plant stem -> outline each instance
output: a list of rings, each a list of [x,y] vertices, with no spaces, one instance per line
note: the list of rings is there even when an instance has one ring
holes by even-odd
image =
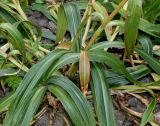
[[[118,12],[121,8],[128,0],[122,0],[121,2],[110,15],[103,20],[102,23],[94,34],[91,38],[88,44],[85,48],[84,50],[88,50],[90,46],[94,43],[94,41],[99,35],[103,30],[105,27],[109,22],[109,21],[113,19],[113,18]]]
[[[28,21],[28,20],[21,7],[19,1],[12,0],[13,4],[15,5],[18,12],[24,20]]]
[[[89,30],[91,22],[91,17],[89,17],[87,22],[84,34],[82,40],[82,46],[85,47],[86,46],[85,43]],[[88,7],[88,14],[89,16],[92,10],[92,8],[90,7]]]

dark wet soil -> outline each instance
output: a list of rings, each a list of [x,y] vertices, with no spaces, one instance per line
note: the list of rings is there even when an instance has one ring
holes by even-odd
[[[37,118],[34,124],[34,126],[71,126],[70,122],[68,121],[68,117],[62,107],[63,106],[59,107],[57,111],[55,113],[54,110],[52,108],[48,107],[45,113],[44,113],[39,117]]]
[[[53,34],[53,36],[56,32],[56,24],[53,23],[53,21],[51,21],[44,16],[44,15],[39,12],[35,11],[32,11],[30,7],[29,13],[28,11],[27,15],[29,20],[34,24],[39,25],[37,26],[41,27],[42,31],[44,32],[48,32]],[[53,44],[53,40],[49,39],[45,37],[42,37],[42,43],[47,44]]]

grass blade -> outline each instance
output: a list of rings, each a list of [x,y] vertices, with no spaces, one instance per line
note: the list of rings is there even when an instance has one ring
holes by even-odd
[[[96,11],[97,12],[102,16],[100,17],[104,17],[101,19],[104,19],[107,15],[108,17],[108,14],[106,8],[103,6],[102,6],[100,2],[96,1],[97,2],[93,2],[92,5],[93,7]]]
[[[56,39],[56,43],[62,40],[67,30],[67,26],[68,26],[66,17],[64,9],[65,8],[61,5],[58,10],[58,14],[57,27]]]
[[[53,72],[59,69],[65,65],[68,64],[78,62],[79,56],[79,55],[80,54],[76,53],[69,52],[65,54],[58,59],[58,61],[53,65],[55,66],[51,66],[48,72],[47,72],[45,77],[43,78],[49,78],[52,74]]]
[[[140,18],[139,25],[139,29],[145,33],[146,33],[152,36],[160,38],[160,25],[158,24],[154,24],[142,18]],[[126,11],[125,10],[121,8],[119,12],[125,19],[126,17]],[[116,4],[112,3],[113,7],[115,8],[118,6]]]
[[[153,110],[155,109],[156,105],[157,102],[155,97],[154,97],[150,104],[148,106],[144,113],[141,121],[140,126],[144,126],[148,123],[147,122],[153,121],[154,117],[153,119]]]
[[[109,84],[106,82],[103,71],[97,66],[99,65],[93,64],[91,68],[91,88],[93,93],[94,99],[94,104],[95,108],[99,123],[100,126],[116,126],[115,121],[114,113],[113,108],[112,100],[110,95]]]
[[[139,35],[138,40],[141,44],[143,48],[146,53],[152,56],[152,52],[153,48],[152,42],[149,37],[143,35],[141,36],[140,37]]]
[[[48,83],[49,83],[53,84],[48,87],[49,91],[50,91],[55,95],[56,95],[61,102],[71,118],[75,126],[95,126],[95,120],[93,114],[93,112],[90,107],[87,101],[84,97],[80,90],[75,85],[75,84],[68,79],[63,77],[54,76],[54,77],[50,79]]]
[[[155,24],[151,23],[148,21],[142,18],[141,19],[139,23],[139,29],[148,34],[152,36],[160,38],[160,25],[159,24]]]
[[[149,55],[145,52],[137,48],[135,50],[143,59],[147,61],[148,65],[158,74],[160,75],[160,63],[151,56]]]
[[[4,21],[5,22],[15,23],[17,21],[15,17],[16,17],[16,14],[13,10],[12,12],[12,8],[11,10],[7,5],[0,1],[0,20]]]
[[[70,30],[72,40],[73,40],[77,33],[77,31],[80,25],[81,21],[80,11],[76,4],[72,3],[67,3],[63,5],[64,7],[65,12],[68,24],[69,32]],[[81,38],[80,40],[79,38],[77,42],[75,42],[74,51],[76,52],[80,52],[80,48],[81,42],[80,44],[81,40],[80,42]]]
[[[124,47],[124,43],[123,42],[115,41],[109,42],[111,41],[103,41],[105,42],[100,42],[93,45],[91,47],[89,50],[91,51],[96,50],[101,50],[111,48],[115,47],[113,48],[123,49]]]
[[[11,42],[12,45],[21,52],[25,59],[26,57],[25,48],[23,38],[21,34],[17,28],[13,25],[9,23],[1,23],[0,26],[0,30],[4,32],[4,34],[8,40],[10,42]]]
[[[6,96],[2,99],[0,101],[0,113],[5,111],[9,109],[8,108],[10,104],[11,103],[14,96],[14,93],[12,91],[10,94]]]
[[[100,63],[104,63],[114,70],[116,72],[120,74],[123,74],[127,79],[133,83],[139,84],[140,83],[135,80],[134,79],[128,72],[122,62],[114,55],[110,53],[103,51],[99,50],[95,50],[93,51],[88,51],[88,56],[90,60],[91,61],[95,61]]]
[[[133,53],[136,42],[136,40],[138,32],[138,28],[141,15],[142,9],[141,11],[142,1],[140,0],[129,0],[128,3],[128,7],[127,11],[128,15],[125,22],[125,31],[124,36],[125,48],[127,56],[133,55],[131,54]]]
[[[126,76],[121,75],[116,73],[111,70],[106,70],[105,72],[105,76],[107,80],[107,81],[110,85],[111,86],[118,86],[127,84],[131,83],[124,77]],[[138,65],[138,67],[137,65],[133,71],[133,68],[127,68],[127,70],[132,77],[136,80],[137,80],[144,77],[150,73],[151,71],[147,66],[143,65]]]
[[[21,126],[19,125],[24,126],[29,126],[30,123],[34,115],[43,99],[45,93],[47,88],[45,87],[39,87],[41,88],[37,88],[37,90],[36,90],[34,95],[33,96],[27,109],[24,117],[22,122],[21,123],[17,123],[17,126]]]
[[[22,75],[22,77],[25,73],[26,72],[20,71],[17,69],[1,69],[0,72],[0,77],[2,77],[14,75]]]
[[[144,6],[143,9],[144,7],[144,18],[152,22],[155,22],[156,18],[158,18],[159,15],[160,17],[160,12],[159,14],[160,10],[160,6],[159,8],[160,1],[159,0],[155,0],[153,1],[149,1],[152,3],[148,3],[150,4]]]
[[[20,21],[20,22],[23,21],[24,21],[21,16],[16,12],[18,11],[14,11],[16,10],[12,8],[8,5],[7,4],[0,1],[0,20],[2,20],[2,22],[7,22],[12,24],[16,23]],[[21,23],[17,29],[21,31],[24,31],[20,33],[24,36],[23,37],[30,39],[31,38],[30,33],[28,28],[22,24]]]

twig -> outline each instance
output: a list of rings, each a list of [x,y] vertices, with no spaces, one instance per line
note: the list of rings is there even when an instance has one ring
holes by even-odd
[[[32,125],[35,123],[35,119],[39,119],[47,110],[48,105],[46,105],[41,111],[34,116],[34,120],[29,124]]]
[[[129,94],[135,97],[140,100],[144,105],[145,103],[145,106],[148,106],[149,103],[148,100],[147,100],[141,96],[136,94],[127,92]]]
[[[89,41],[88,45],[86,46],[84,50],[88,50],[90,46],[94,43],[95,40],[103,30],[105,27],[109,22],[109,21],[113,19],[113,18],[118,12],[121,8],[128,0],[122,0],[121,2],[109,16],[102,21],[102,23],[94,34]]]
[[[127,112],[131,113],[130,114],[135,116],[139,118],[142,118],[142,113],[137,112],[132,110],[132,109],[127,108],[126,106],[121,103],[121,102],[120,100],[120,104],[124,111],[125,110]]]
[[[82,46],[85,47],[86,46],[85,42],[88,34],[91,22],[91,18],[90,16],[87,22],[84,34],[82,40]]]

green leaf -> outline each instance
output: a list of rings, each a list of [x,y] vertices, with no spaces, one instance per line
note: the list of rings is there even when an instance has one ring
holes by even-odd
[[[39,3],[44,3],[44,0],[37,0],[34,2]]]
[[[48,11],[48,6],[46,4],[38,3],[33,3],[31,7],[32,10],[41,12],[44,16],[45,16],[50,20],[54,22],[55,22],[55,21],[50,14],[49,9]]]
[[[34,91],[34,93],[33,98],[32,96],[30,103],[29,101],[29,105],[25,113],[25,115],[22,122],[17,124],[17,126],[21,126],[19,125],[25,126],[29,126],[32,119],[32,118],[37,110],[42,101],[47,88],[45,87],[40,87],[35,90],[37,91]]]
[[[142,18],[141,17],[139,24],[139,29],[148,34],[152,36],[160,38],[160,24],[155,24],[151,23],[148,21]]]
[[[42,37],[45,38],[55,41],[56,40],[56,36],[51,32],[43,28],[42,29]]]
[[[113,42],[107,41],[102,41],[104,42],[99,42],[95,44],[92,45],[89,50],[91,51],[96,50],[101,50],[99,49],[103,50],[103,49],[107,50],[109,48],[114,48],[123,49],[124,47],[124,43],[119,41],[111,41]]]
[[[0,113],[8,110],[8,106],[9,107],[11,102],[12,102],[14,95],[14,93],[12,92],[10,93],[6,96],[0,100]]]
[[[92,5],[93,7],[96,11],[97,12],[100,14],[101,14],[102,18],[103,16],[102,21],[108,14],[104,6],[102,6],[100,2],[95,1],[95,3],[94,1]]]
[[[126,76],[122,75],[116,73],[111,70],[106,70],[105,72],[105,76],[107,80],[107,81],[110,85],[111,86],[116,86],[128,84],[131,83],[124,77]],[[143,65],[139,65],[135,67],[135,69],[129,67],[128,69],[127,67],[127,70],[132,77],[136,80],[137,80],[144,77],[150,73],[151,71],[147,66]]]
[[[73,40],[77,33],[77,31],[81,23],[81,18],[80,11],[76,4],[70,3],[66,3],[62,6],[64,6],[64,8],[68,24],[68,28],[70,33],[71,33],[71,36],[72,40]],[[77,42],[75,42],[74,51],[76,52],[80,52],[81,39],[81,35]]]
[[[63,67],[64,65],[72,63],[78,62],[79,56],[79,55],[80,54],[76,53],[69,52],[65,54],[59,58],[57,62],[55,62],[54,66],[51,66],[49,70],[46,74],[48,76],[45,76],[45,78],[49,78],[52,74],[53,72]]]
[[[16,69],[1,69],[0,72],[0,77],[4,77],[14,75],[19,75],[23,76],[25,73]]]
[[[29,105],[29,103],[34,94],[33,90],[35,90],[35,89],[39,84],[48,80],[52,74],[54,72],[63,66],[69,63],[71,63],[77,61],[78,61],[78,56],[80,55],[76,54],[71,53],[69,51],[65,50],[58,50],[58,49],[51,52],[44,58],[31,68],[27,74],[25,76],[22,82],[15,92],[15,98],[14,98],[11,106],[10,106],[4,121],[4,126],[7,126],[13,124],[13,125],[17,123],[17,122],[21,122],[27,110],[27,108]],[[21,113],[22,118],[19,118],[19,116]],[[74,55],[72,56],[71,54],[72,54]],[[15,119],[16,121],[16,122],[14,121]]]
[[[79,1],[74,1],[74,2],[78,7],[80,10],[85,9],[86,9],[88,2],[87,0],[79,0],[81,1],[77,0]]]
[[[123,74],[127,79],[133,83],[139,84],[140,83],[133,79],[133,78],[128,72],[122,62],[114,55],[110,53],[103,51],[99,50],[95,50],[93,51],[88,51],[88,56],[90,60],[91,61],[95,61],[100,63],[104,63],[114,70],[116,72],[120,74]]]
[[[20,21],[24,21],[23,20],[19,14],[13,9],[5,3],[1,2],[0,3],[0,22],[2,19],[2,22],[11,23],[12,24],[16,23]],[[17,29],[24,32],[20,33],[23,35],[23,37],[30,38],[31,38],[28,30],[25,25],[20,24],[18,28]]]
[[[16,13],[9,7],[7,5],[0,1],[0,20],[7,22],[14,23],[16,22],[16,18],[14,17],[16,17]]]
[[[147,122],[153,121],[154,117],[153,119],[153,110],[155,109],[157,101],[155,97],[154,97],[150,104],[149,104],[147,108],[143,114],[142,120],[141,121],[140,126],[144,126],[148,123]]]
[[[96,112],[98,119],[99,125],[102,126],[116,126],[114,114],[114,110],[112,102],[112,99],[110,95],[109,84],[106,82],[103,71],[102,71],[98,65],[94,64],[91,67],[91,88],[93,93],[94,99],[94,104]]]
[[[0,26],[0,31],[4,33],[4,34],[8,40],[10,42],[11,42],[12,45],[21,52],[24,57],[25,58],[26,58],[25,47],[24,43],[23,38],[19,30],[13,25],[9,23],[1,23]]]
[[[77,33],[73,39],[72,44],[73,42],[72,46],[72,50],[75,51],[78,46],[81,46],[81,43],[78,43],[82,41],[82,37],[80,36],[83,34],[81,34],[83,31],[85,27],[86,23],[87,23],[90,16],[90,15],[88,12],[87,14],[80,24],[79,28],[77,29]],[[91,8],[90,6],[89,11]],[[81,41],[78,41],[79,40]]]
[[[138,32],[138,28],[141,15],[142,11],[141,8],[142,4],[142,0],[128,0],[128,4],[127,13],[128,14],[126,18],[125,25],[125,31],[124,36],[125,48],[127,56],[133,55],[131,54],[133,53],[136,42],[136,40]]]
[[[29,38],[29,40],[35,40],[33,38],[34,34],[36,36],[36,40],[34,41],[38,40],[36,41],[40,41],[42,36],[42,32],[41,28],[37,25],[29,21],[25,21],[21,20],[23,21],[19,21],[15,23],[15,25],[18,29],[20,27],[18,26],[23,26],[24,31],[29,33],[27,33],[27,38]],[[19,29],[17,30],[22,31],[22,29]]]
[[[54,64],[55,60],[65,53],[67,52],[63,50],[56,50],[52,52],[50,54],[38,63],[32,67],[29,71],[25,76],[22,82],[18,88],[17,89],[15,93],[15,98],[13,100],[14,105],[13,103],[9,108],[9,112],[8,110],[6,117],[4,121],[4,126],[6,126],[16,123],[11,121],[16,120],[18,121],[19,117],[18,119],[20,113],[24,115],[26,110],[24,109],[30,100],[33,95],[32,92],[33,89],[42,81],[45,74],[49,70],[50,66]],[[24,112],[24,113],[21,112],[25,111]],[[14,112],[14,117],[13,115]]]
[[[57,27],[56,39],[56,43],[57,43],[62,40],[67,30],[67,25],[68,27],[67,21],[67,17],[66,17],[63,5],[61,5],[58,10],[58,14]]]
[[[137,48],[135,50],[143,59],[147,61],[148,65],[158,74],[160,75],[160,63],[151,56],[149,55],[145,52]]]
[[[148,37],[144,35],[141,36],[140,37],[139,35],[138,40],[141,44],[145,52],[152,56],[152,52],[153,48],[152,42],[149,37]]]
[[[143,1],[147,3],[144,3],[144,8],[143,6],[144,10],[144,18],[152,22],[155,22],[156,18],[158,18],[160,15],[160,6],[159,8],[160,1],[158,0],[156,0],[152,1],[148,2],[150,1]]]
[[[69,115],[73,122],[75,126],[95,126],[95,120],[93,114],[93,112],[89,104],[82,94],[80,90],[75,85],[75,84],[68,79],[64,77],[62,77],[54,76],[54,77],[50,79],[48,83],[52,83],[50,84],[52,85],[48,86],[49,91],[50,91],[58,98]]]
[[[142,18],[140,18],[139,25],[139,29],[144,32],[152,36],[160,38],[160,25],[158,24],[154,24]],[[125,10],[121,8],[119,12],[125,19],[126,17],[126,11]],[[118,6],[116,4],[112,3],[113,7],[115,8]],[[121,24],[122,26],[122,23]]]

